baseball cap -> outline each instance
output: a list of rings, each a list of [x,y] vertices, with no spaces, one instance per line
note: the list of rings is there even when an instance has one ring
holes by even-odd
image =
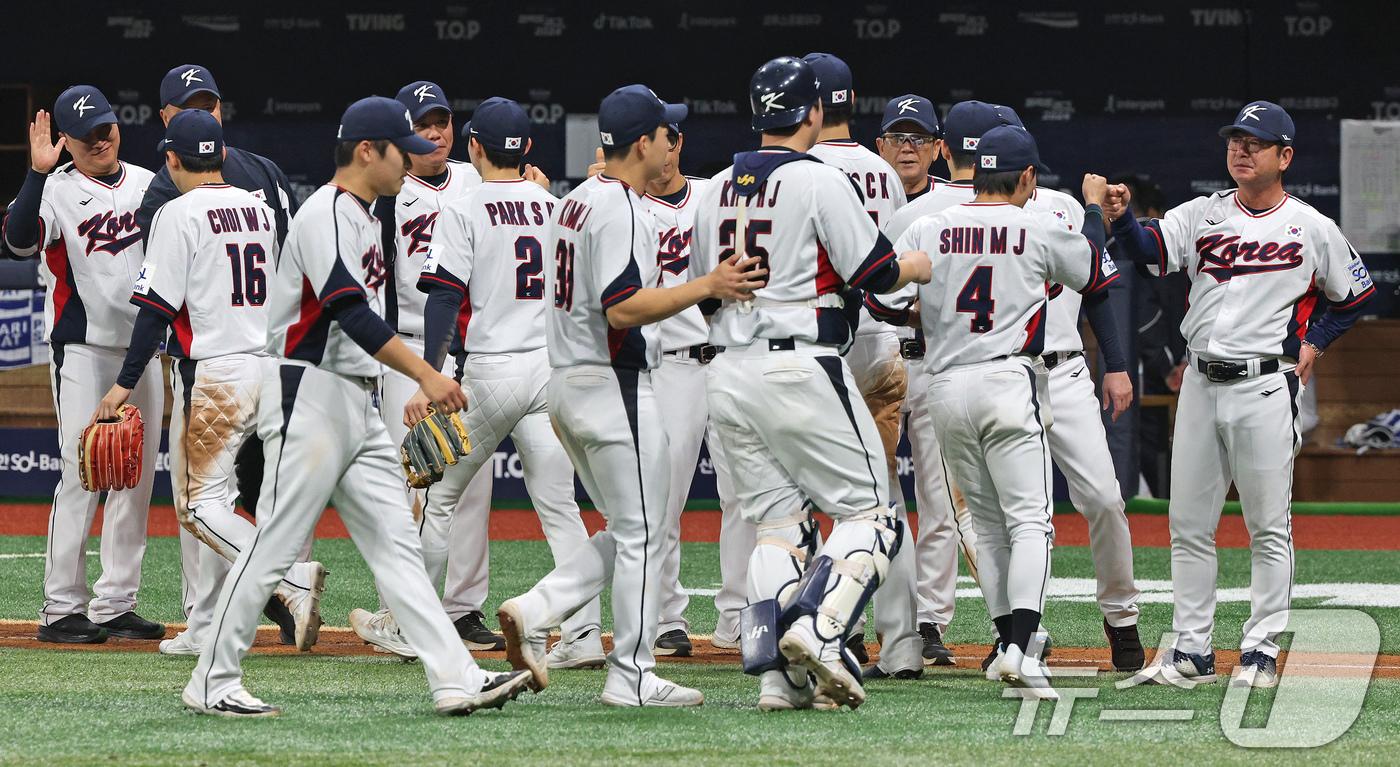
[[[669,104],[661,100],[646,85],[634,84],[615,90],[601,102],[598,118],[601,141],[604,147],[618,147],[627,145],[650,133],[662,124],[678,123],[686,118],[689,109],[684,105]]]
[[[977,149],[976,171],[998,172],[1023,170],[1027,167],[1035,167],[1038,173],[1047,174],[1049,170],[1040,160],[1036,143],[1031,134],[1023,128],[1010,125],[1003,125],[991,129],[981,136]]]
[[[53,114],[59,131],[67,136],[78,138],[85,136],[100,124],[116,124],[117,119],[108,101],[98,89],[92,86],[82,85],[71,87],[61,93],[56,102]]]
[[[1025,127],[1023,122],[1017,113],[1011,106],[999,105],[993,105],[993,108],[1004,124],[1012,125],[1018,127]]]
[[[405,106],[396,100],[380,96],[371,96],[355,102],[343,114],[337,134],[337,140],[341,142],[371,140],[389,140],[405,152],[422,155],[431,153],[439,148],[436,144],[419,136],[414,132],[409,111]]]
[[[222,156],[224,145],[221,123],[208,112],[197,109],[187,109],[174,115],[166,127],[165,138],[157,144],[156,151],[162,154],[167,151],[173,151],[180,155],[195,157],[205,157]]]
[[[1279,142],[1285,146],[1292,146],[1294,138],[1294,122],[1284,109],[1276,104],[1262,100],[1252,102],[1241,109],[1233,124],[1222,127],[1218,133],[1221,136],[1227,136],[1235,130],[1241,130],[1267,141]]]
[[[974,100],[960,102],[953,106],[945,117],[942,127],[942,137],[952,150],[963,152],[974,152],[978,150],[981,137],[990,130],[1004,124],[993,105]]]
[[[934,106],[927,98],[913,94],[907,94],[891,100],[886,107],[881,124],[881,131],[887,131],[894,124],[901,121],[911,121],[928,131],[935,136],[939,135],[939,124]]]
[[[527,114],[517,102],[499,97],[493,97],[481,103],[473,114],[472,119],[462,128],[462,135],[474,138],[484,146],[493,150],[512,154],[524,152],[529,141],[531,124]]]
[[[452,114],[444,93],[438,85],[429,81],[417,81],[401,88],[396,96],[397,100],[409,109],[410,116],[413,121],[417,121],[430,111],[434,109],[442,109]]]
[[[780,128],[796,124],[804,120],[814,104],[820,100],[818,79],[812,67],[806,62],[794,57],[784,56],[768,61],[755,72],[750,83],[750,101],[752,114],[752,129],[758,131]]]
[[[204,67],[194,64],[183,64],[172,69],[164,76],[160,88],[160,95],[162,106],[171,105],[180,107],[196,93],[207,92],[212,94],[217,98],[221,98],[213,77]]]
[[[817,77],[823,106],[842,105],[850,106],[853,102],[852,76],[848,65],[836,56],[825,53],[813,52],[803,58],[813,69]]]

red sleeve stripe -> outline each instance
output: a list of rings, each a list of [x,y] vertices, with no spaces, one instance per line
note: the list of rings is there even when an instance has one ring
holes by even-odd
[[[603,297],[602,304],[604,308],[609,308],[627,298],[640,289],[640,286],[628,286],[611,296]]]
[[[1159,274],[1165,274],[1167,270],[1165,246],[1160,233],[1153,227],[1148,226],[1148,231],[1152,233],[1158,244],[1159,254]]]
[[[351,286],[349,287],[341,288],[324,297],[320,302],[323,307],[327,305],[328,303],[341,294],[349,292],[363,292],[359,286]]]
[[[1370,296],[1375,291],[1374,284],[1372,286],[1352,300],[1344,304],[1333,304],[1331,308],[1338,309],[1345,309],[1353,306],[1361,302]]]
[[[864,271],[852,279],[849,284],[855,287],[860,285],[873,272],[879,267],[896,256],[892,249],[889,253],[877,260]]]
[[[460,293],[465,292],[462,286],[455,282],[434,276],[424,274],[419,277],[419,281],[430,281],[450,288]]]
[[[164,306],[141,295],[133,295],[132,300],[148,306],[157,310],[172,320],[176,317],[176,313],[171,311],[168,307]]]

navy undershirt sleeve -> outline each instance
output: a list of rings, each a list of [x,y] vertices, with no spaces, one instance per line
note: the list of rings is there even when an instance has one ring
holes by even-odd
[[[1113,235],[1121,244],[1124,251],[1136,262],[1145,266],[1155,266],[1164,267],[1165,259],[1159,235],[1148,229],[1156,229],[1155,223],[1142,224],[1135,218],[1130,204],[1122,215],[1112,222]]]
[[[1372,291],[1360,301],[1344,310],[1329,306],[1318,321],[1309,329],[1305,337],[1306,341],[1323,350],[1353,325],[1361,316],[1374,291]]]
[[[143,307],[138,311],[132,335],[123,366],[116,383],[125,389],[134,389],[144,373],[149,362],[155,354],[171,323],[170,318],[162,312],[152,307]]]
[[[424,347],[423,358],[436,370],[440,370],[455,336],[456,320],[465,296],[459,291],[443,286],[432,285],[428,292],[424,310]]]
[[[38,244],[40,233],[40,211],[43,189],[48,174],[37,172],[31,168],[28,173],[16,199],[7,212],[3,228],[5,242],[12,248],[27,249]]]
[[[1115,313],[1110,303],[1110,293],[1105,291],[1083,296],[1083,306],[1105,362],[1105,372],[1110,373],[1127,372],[1127,363]]]
[[[346,298],[334,302],[325,309],[330,316],[353,341],[372,356],[378,353],[396,334],[366,303],[362,294],[347,294]]]

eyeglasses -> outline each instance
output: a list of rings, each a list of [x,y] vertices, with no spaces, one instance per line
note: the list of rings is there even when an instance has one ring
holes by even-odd
[[[1265,149],[1277,145],[1277,142],[1272,142],[1266,141],[1256,138],[1248,138],[1237,136],[1233,136],[1228,139],[1227,145],[1229,150],[1236,151],[1243,151],[1247,154],[1252,154],[1260,152]]]
[[[921,148],[925,145],[934,141],[935,137],[929,134],[895,133],[884,133],[883,138],[887,141],[892,142],[897,146],[901,146],[905,144],[910,144],[916,149]]]

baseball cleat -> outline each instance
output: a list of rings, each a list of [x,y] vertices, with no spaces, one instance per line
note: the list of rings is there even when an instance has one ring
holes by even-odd
[[[859,680],[854,677],[839,660],[833,663],[824,662],[820,657],[820,651],[810,643],[800,630],[795,627],[785,633],[779,641],[779,650],[790,663],[807,669],[815,676],[818,689],[839,706],[844,705],[854,709],[864,702],[866,696]]]
[[[951,652],[943,643],[941,633],[935,624],[927,622],[918,625],[918,632],[923,642],[922,655],[924,665],[951,667],[957,665]]]
[[[1137,671],[1143,668],[1145,661],[1145,654],[1136,624],[1113,628],[1105,619],[1103,626],[1111,651],[1112,665],[1115,671]]]
[[[652,684],[650,693],[640,702],[614,695],[607,691],[602,694],[601,701],[605,706],[629,707],[633,706],[654,707],[679,707],[698,706],[703,704],[704,697],[701,692],[692,688],[685,687],[649,674]]]
[[[998,666],[1000,680],[1012,686],[1029,690],[1036,697],[1043,700],[1059,700],[1061,696],[1052,688],[1050,678],[1045,675],[1039,658],[1026,656],[1019,646],[1012,644],[1006,650]]]
[[[106,630],[109,637],[144,640],[163,639],[167,628],[162,624],[153,622],[145,619],[131,611],[120,614],[109,621],[93,624]]]
[[[523,612],[513,600],[508,600],[501,605],[497,615],[505,641],[506,659],[515,670],[529,670],[531,677],[527,684],[531,692],[540,692],[548,686],[548,667],[546,657],[546,640],[544,634],[528,635],[524,632],[526,624]]]
[[[200,654],[201,648],[192,642],[189,631],[181,631],[174,638],[163,640],[159,643],[158,648],[160,654],[171,655],[196,656]]]
[[[182,700],[185,706],[199,714],[213,715],[227,717],[260,718],[280,715],[281,711],[279,707],[265,703],[254,697],[241,687],[234,690],[212,706],[201,705],[187,692],[182,693]]]
[[[484,625],[484,614],[479,611],[473,611],[455,620],[454,625],[460,637],[469,650],[475,652],[498,651],[504,651],[506,646],[504,638],[500,635],[493,632]]]
[[[284,591],[289,592],[290,601],[284,596],[284,600],[295,622],[295,636],[297,649],[304,652],[310,651],[317,641],[322,622],[319,603],[324,587],[327,570],[318,562],[308,562],[292,566],[305,568],[307,582],[311,584],[308,589],[286,587]]]
[[[817,695],[811,675],[804,669],[790,667],[786,670],[773,670],[762,673],[759,677],[760,685],[760,693],[757,706],[760,711],[766,712],[813,709]],[[795,671],[800,674],[795,681],[788,671]]]
[[[674,629],[661,634],[656,641],[653,650],[654,656],[663,657],[689,657],[694,649],[685,629]]]
[[[275,593],[269,599],[264,608],[263,615],[279,627],[279,642],[283,645],[295,645],[296,641],[295,633],[296,629],[296,623],[279,593]]]
[[[864,633],[859,633],[848,637],[845,643],[846,648],[855,659],[860,666],[868,665],[870,661],[868,653],[864,643]]]
[[[1272,688],[1277,686],[1278,682],[1277,663],[1276,658],[1272,657],[1261,651],[1256,650],[1242,653],[1239,668],[1231,682],[1231,686],[1238,687]]]
[[[1169,684],[1189,689],[1198,684],[1208,684],[1217,682],[1214,653],[1207,655],[1185,653],[1173,648],[1161,652],[1153,663],[1129,679],[1118,682],[1116,686],[1121,689],[1139,685]]]
[[[863,670],[862,676],[864,680],[875,679],[916,680],[921,679],[923,672],[923,668],[909,669],[901,669],[890,673],[881,667],[877,663]]]
[[[418,655],[408,643],[388,610],[382,610],[374,613],[361,609],[354,609],[349,617],[351,626],[359,637],[376,648],[393,654],[407,661],[417,659]]]
[[[480,709],[502,709],[506,702],[514,699],[527,687],[530,675],[528,671],[514,670],[495,674],[487,673],[487,680],[476,696],[465,698],[456,697],[439,700],[435,704],[435,713],[440,716],[464,716]]]
[[[47,625],[42,625],[38,628],[37,639],[42,642],[70,644],[95,644],[106,643],[108,636],[107,630],[95,624],[82,614],[72,614]]]
[[[606,659],[598,629],[594,627],[588,629],[570,641],[560,641],[551,648],[546,657],[546,664],[549,669],[600,669],[605,667]]]
[[[985,673],[985,677],[988,681],[1001,682],[1000,671],[1000,664],[1004,656],[1004,650],[999,643],[994,643],[990,653],[983,662],[982,668]]]
[[[737,637],[732,640],[721,638],[715,634],[710,640],[712,648],[719,650],[738,650],[742,648],[740,642]]]

